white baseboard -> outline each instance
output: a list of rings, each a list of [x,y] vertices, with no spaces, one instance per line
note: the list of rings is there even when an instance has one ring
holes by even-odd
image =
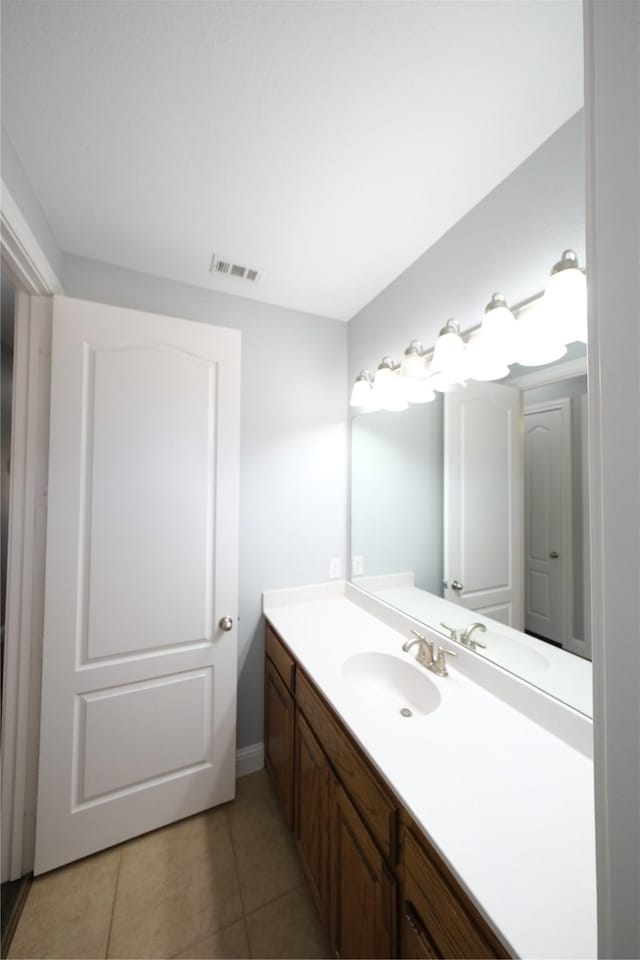
[[[264,744],[261,742],[237,750],[236,755],[236,778],[242,777],[257,771],[264,767]]]

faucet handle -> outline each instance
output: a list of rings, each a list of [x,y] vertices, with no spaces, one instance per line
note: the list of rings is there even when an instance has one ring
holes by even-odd
[[[410,632],[413,637],[414,637],[419,640],[425,641],[426,643],[426,639],[424,635],[413,629],[412,628]]]
[[[436,661],[436,673],[440,676],[447,676],[448,674],[445,656],[451,656],[456,657],[458,654],[453,651],[439,646],[438,649]]]
[[[441,622],[441,626],[445,628],[449,633],[451,639],[457,641],[458,639],[458,632],[457,628],[453,627],[448,624]]]

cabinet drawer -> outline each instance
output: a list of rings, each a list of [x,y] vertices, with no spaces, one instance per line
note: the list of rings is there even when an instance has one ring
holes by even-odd
[[[429,855],[405,827],[403,836],[404,856],[404,886],[403,897],[405,904],[414,909],[429,939],[435,947],[438,955],[446,960],[456,958],[508,958],[509,955],[473,905],[433,852]]]
[[[269,623],[265,623],[265,639],[266,655],[270,658],[288,689],[293,692],[295,688],[295,662],[287,651],[279,638]]]
[[[389,861],[395,864],[396,852],[397,820],[398,812],[395,802],[361,757],[358,749],[341,729],[320,697],[302,671],[298,670],[296,681],[296,701],[321,744],[329,760],[367,827]]]

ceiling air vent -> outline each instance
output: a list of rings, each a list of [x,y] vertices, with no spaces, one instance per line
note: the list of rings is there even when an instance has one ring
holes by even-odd
[[[261,275],[258,270],[233,263],[229,260],[225,260],[214,254],[211,261],[210,272],[214,274],[218,274],[254,282],[258,281]]]

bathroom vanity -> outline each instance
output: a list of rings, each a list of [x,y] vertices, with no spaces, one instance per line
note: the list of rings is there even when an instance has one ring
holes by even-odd
[[[337,957],[591,957],[596,955],[595,866],[590,721],[459,647],[443,678],[417,664],[414,651],[401,650],[414,624],[346,583],[264,594],[266,637],[265,702],[265,760],[286,818],[294,834],[304,872]]]

